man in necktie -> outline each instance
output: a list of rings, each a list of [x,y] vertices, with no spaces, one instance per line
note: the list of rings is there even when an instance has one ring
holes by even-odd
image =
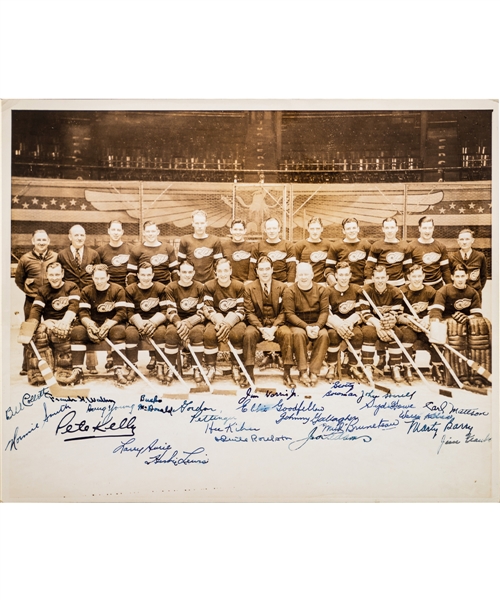
[[[260,341],[276,341],[280,346],[284,368],[283,382],[286,387],[293,388],[297,387],[290,376],[290,370],[293,363],[292,344],[292,333],[290,329],[285,323],[285,317],[283,309],[283,295],[288,286],[284,283],[273,279],[273,262],[269,256],[263,255],[257,260],[256,271],[258,279],[245,287],[244,303],[246,318],[248,324],[243,339],[243,362],[250,377],[254,380],[254,371],[256,347]]]
[[[464,265],[467,273],[467,284],[472,287],[479,293],[480,300],[482,296],[482,292],[487,280],[487,264],[485,254],[471,247],[475,241],[473,231],[469,229],[464,229],[459,232],[457,242],[460,249],[450,255],[450,262],[452,269],[458,264]]]

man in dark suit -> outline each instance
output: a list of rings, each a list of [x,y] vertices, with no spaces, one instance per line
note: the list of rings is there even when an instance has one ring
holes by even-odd
[[[257,259],[256,268],[257,279],[245,287],[244,303],[246,318],[248,324],[243,339],[243,362],[250,377],[254,380],[254,370],[256,346],[259,341],[276,341],[280,345],[284,370],[283,381],[284,385],[290,388],[296,388],[295,384],[291,378],[290,370],[293,363],[292,344],[292,333],[290,329],[285,323],[285,318],[282,301],[284,292],[287,288],[286,284],[273,279],[273,264],[270,257],[264,255]]]

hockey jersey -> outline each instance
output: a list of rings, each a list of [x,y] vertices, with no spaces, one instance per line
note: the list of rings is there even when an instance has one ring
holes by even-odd
[[[347,319],[359,310],[359,295],[360,287],[355,284],[350,284],[348,288],[343,292],[338,291],[335,287],[329,288],[329,300],[331,312],[343,319]]]
[[[332,243],[326,262],[326,270],[325,275],[334,274],[333,267],[337,262],[347,261],[350,265],[352,274],[350,282],[360,285],[364,284],[364,271],[366,262],[371,246],[370,242],[365,238],[353,243],[342,240]]]
[[[451,278],[448,255],[446,247],[441,242],[434,240],[429,243],[422,243],[418,240],[414,240],[408,244],[405,262],[408,266],[415,264],[422,266],[424,274],[424,283],[428,285],[438,285],[443,281],[446,283],[451,283]]]
[[[423,318],[428,314],[429,308],[434,302],[436,294],[436,290],[430,286],[424,285],[421,290],[411,290],[408,284],[404,284],[400,289],[416,313],[419,318]],[[405,302],[403,302],[403,312],[407,314],[412,314]]]
[[[394,242],[387,242],[384,240],[377,240],[372,244],[365,267],[364,273],[365,279],[371,279],[376,265],[380,265],[385,267],[389,279],[388,283],[397,287],[402,286],[405,282],[405,267],[412,262],[407,255],[407,242],[398,240]]]
[[[482,252],[472,249],[470,255],[467,260],[462,257],[460,250],[451,254],[449,258],[450,263],[453,267],[456,263],[461,263],[466,267],[468,275],[467,283],[479,292],[484,288],[487,280],[487,264],[485,255]]]
[[[139,314],[143,320],[147,320],[156,314],[160,312],[166,315],[167,304],[166,299],[165,287],[161,282],[153,281],[152,286],[146,289],[141,288],[137,283],[133,283],[125,288],[126,295],[127,321],[135,314]]]
[[[283,302],[286,320],[288,324],[305,329],[307,325],[319,326],[320,328],[324,327],[327,321],[329,312],[329,290],[325,287],[313,282],[310,290],[301,290],[296,283],[284,291]]]
[[[231,263],[232,271],[232,278],[236,279],[243,282],[247,281],[249,278],[250,260],[255,243],[245,240],[238,242],[233,241],[231,238],[224,238],[220,240],[223,254]]]
[[[105,244],[97,248],[97,252],[100,258],[101,263],[108,266],[109,281],[125,287],[126,283],[126,278],[128,271],[128,265],[130,258],[130,248],[128,242],[124,242],[118,247],[114,247],[109,244]]]
[[[310,263],[312,265],[314,274],[313,281],[317,283],[324,283],[326,280],[325,276],[326,262],[330,248],[332,244],[329,240],[321,240],[317,242],[313,242],[306,240],[301,240],[295,244],[294,251],[297,263],[302,262]]]
[[[360,289],[359,300],[359,306],[361,315],[364,320],[369,319],[371,315],[379,318],[362,292],[366,292],[377,308],[382,315],[391,312],[396,316],[403,312],[403,298],[400,290],[394,286],[388,284],[383,292],[380,292],[376,289],[374,284],[367,284]]]
[[[204,316],[214,324],[217,320],[217,314],[221,315],[233,326],[237,323],[244,320],[245,316],[244,307],[244,284],[232,278],[229,287],[221,287],[217,281],[214,279],[207,282],[204,287]]]
[[[105,290],[101,291],[97,290],[94,284],[87,286],[82,290],[79,308],[79,314],[80,320],[84,318],[90,318],[99,326],[109,319],[113,319],[119,323],[126,320],[127,313],[126,311],[127,307],[126,296],[124,288],[115,283],[109,283],[109,287]]]
[[[286,241],[282,240],[276,243],[269,243],[265,239],[256,244],[253,250],[251,259],[249,279],[254,281],[257,277],[256,272],[256,267],[257,261],[260,257],[265,255],[270,257],[273,262],[273,278],[279,281],[286,282],[294,282],[296,273],[296,259],[293,250],[292,244]]]
[[[194,265],[195,271],[194,279],[202,283],[214,278],[214,265],[217,260],[223,257],[222,248],[219,238],[211,234],[202,239],[195,238],[192,234],[181,237],[179,246],[178,257],[180,261],[187,259]]]
[[[448,284],[437,290],[434,302],[429,309],[431,319],[435,318],[444,319],[450,317],[456,312],[461,312],[467,316],[474,315],[482,316],[481,303],[478,292],[468,285],[463,289],[458,289],[452,284]]]
[[[194,280],[191,285],[187,287],[180,285],[179,282],[171,282],[165,289],[166,301],[167,309],[166,314],[169,321],[174,324],[178,322],[189,318],[192,325],[204,322],[203,310],[204,304],[204,285]],[[198,319],[192,317],[199,317]]]
[[[80,292],[76,284],[72,282],[64,281],[62,286],[58,289],[54,288],[48,283],[43,284],[39,290],[30,312],[29,318],[41,321],[42,316],[44,320],[59,320],[63,318],[68,309],[78,315],[80,297]]]
[[[164,284],[168,284],[172,277],[172,272],[177,268],[178,264],[173,246],[167,242],[162,242],[157,246],[147,246],[143,243],[133,246],[130,251],[130,256],[127,268],[129,273],[133,276],[137,275],[139,265],[143,262],[150,262],[153,268],[154,276],[154,280]],[[134,281],[134,276],[131,280]]]

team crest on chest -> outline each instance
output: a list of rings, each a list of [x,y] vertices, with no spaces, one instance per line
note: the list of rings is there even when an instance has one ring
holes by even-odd
[[[404,254],[401,252],[394,251],[389,253],[388,253],[386,257],[386,260],[388,264],[393,264],[398,262],[402,262],[404,258]]]
[[[92,274],[94,266],[91,264],[90,264],[85,267],[85,271],[89,274]]]
[[[338,308],[338,309],[340,313],[344,314],[348,313],[354,309],[356,304],[354,300],[348,300],[338,305],[340,306]]]
[[[69,298],[65,296],[61,296],[63,297],[58,297],[53,300],[51,304],[53,309],[56,310],[61,310],[69,305]]]
[[[111,261],[111,264],[116,267],[120,266],[128,262],[129,258],[129,254],[121,254],[114,256]]]
[[[111,301],[109,301],[101,304],[97,306],[97,312],[111,312],[115,307],[115,303]]]
[[[213,252],[213,248],[205,247],[200,247],[195,249],[193,253],[195,258],[200,259],[210,256]]]
[[[198,301],[199,300],[195,297],[186,297],[181,300],[179,304],[181,309],[186,312],[190,310],[195,307]]]
[[[324,251],[316,251],[311,253],[310,258],[311,262],[312,262],[316,263],[326,259],[328,254]]]
[[[219,307],[221,311],[226,312],[236,307],[237,305],[237,299],[235,298],[228,298],[221,300],[219,303]]]
[[[464,298],[457,300],[454,304],[454,308],[457,310],[462,310],[468,308],[471,304],[472,303],[470,299],[466,298]]]
[[[413,308],[416,313],[418,314],[425,311],[428,307],[428,302],[422,301],[421,301],[413,304],[412,305]]]
[[[276,250],[267,253],[267,256],[274,262],[281,260],[284,260],[286,257],[286,252]]]
[[[439,261],[442,255],[436,252],[430,252],[423,255],[422,260],[424,264],[429,265],[435,263]]]
[[[240,261],[245,260],[250,258],[251,254],[250,252],[243,250],[238,250],[232,254],[232,257],[234,261]]]
[[[480,270],[478,269],[474,269],[469,275],[470,280],[473,281],[477,281],[479,277],[480,273]]]
[[[168,256],[165,254],[155,254],[157,255],[153,255],[150,259],[151,264],[155,267],[160,265],[168,261]]]
[[[362,250],[355,250],[357,251],[350,252],[348,256],[348,260],[351,262],[356,262],[362,260],[366,257],[366,252]]]
[[[159,298],[157,297],[152,297],[145,299],[140,302],[140,308],[143,312],[147,312],[151,311],[154,307],[158,306],[159,302]]]

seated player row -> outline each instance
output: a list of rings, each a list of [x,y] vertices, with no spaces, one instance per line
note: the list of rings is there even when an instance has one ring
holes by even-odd
[[[56,379],[62,383],[78,383],[82,378],[85,352],[92,348],[92,344],[106,340],[112,348],[116,383],[124,385],[134,380],[137,374],[138,345],[141,338],[153,344],[156,360],[156,375],[161,382],[168,384],[174,379],[169,364],[179,364],[179,353],[183,348],[192,354],[196,365],[205,364],[207,379],[213,381],[219,344],[227,342],[231,351],[232,376],[236,384],[246,387],[254,378],[256,345],[260,340],[276,341],[280,347],[284,371],[283,384],[295,388],[290,372],[293,364],[297,364],[300,384],[315,386],[325,357],[329,366],[326,379],[335,380],[338,354],[343,340],[348,350],[350,375],[357,379],[371,379],[376,346],[388,351],[392,377],[397,383],[402,382],[401,367],[409,384],[413,379],[408,356],[419,348],[431,350],[434,377],[441,382],[442,370],[439,360],[419,331],[428,329],[428,318],[445,319],[468,327],[471,317],[482,320],[479,294],[466,284],[467,274],[464,265],[456,264],[452,276],[453,282],[436,291],[423,283],[423,269],[418,265],[411,266],[409,286],[399,289],[389,284],[386,268],[380,264],[374,268],[373,283],[361,287],[351,283],[351,265],[343,260],[335,265],[335,283],[331,288],[315,283],[313,267],[308,263],[298,263],[295,283],[289,286],[274,279],[274,265],[270,256],[260,256],[256,266],[257,280],[246,285],[232,277],[231,262],[223,257],[216,262],[215,278],[203,284],[194,280],[195,270],[191,261],[183,260],[179,266],[179,279],[166,285],[154,280],[153,266],[148,262],[140,263],[137,273],[138,281],[124,288],[111,282],[106,264],[98,264],[93,267],[91,284],[79,290],[75,283],[64,280],[64,270],[60,262],[53,263],[46,268],[48,281],[39,291],[30,312],[28,322],[38,347],[48,362],[55,367]],[[28,378],[31,383],[42,383],[35,357],[29,356]],[[203,381],[202,372],[195,366],[193,375],[197,384]],[[461,376],[464,380],[470,375],[466,370]],[[478,329],[470,326],[471,336]]]

